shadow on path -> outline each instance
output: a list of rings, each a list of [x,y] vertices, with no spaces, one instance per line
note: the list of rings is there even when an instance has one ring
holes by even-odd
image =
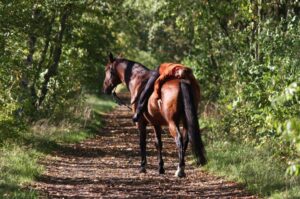
[[[96,137],[77,144],[63,145],[53,154],[46,159],[40,161],[46,168],[45,172],[32,187],[44,193],[47,198],[257,198],[244,191],[242,187],[235,183],[226,181],[195,168],[190,165],[186,165],[186,171],[187,177],[182,179],[177,179],[174,175],[178,161],[175,143],[168,134],[163,134],[164,155],[166,174],[160,176],[157,171],[158,167],[157,154],[154,144],[154,136],[151,130],[149,131],[147,151],[148,163],[148,169],[146,174],[142,174],[138,173],[139,166],[140,162],[138,136],[136,128],[131,122],[131,113],[125,106],[121,106],[116,109],[112,113],[105,115],[105,126]]]

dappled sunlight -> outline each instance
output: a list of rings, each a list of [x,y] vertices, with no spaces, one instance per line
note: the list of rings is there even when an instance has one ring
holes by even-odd
[[[1,0],[0,8],[0,198],[75,198],[79,197],[104,198],[200,198],[234,198],[243,197],[300,198],[300,36],[300,0],[294,0],[193,0],[54,0],[39,1],[33,0]],[[139,111],[144,109],[136,103],[149,100],[142,94],[153,82],[156,86],[155,93],[149,103],[148,118],[161,122],[168,121],[167,115],[172,115],[172,109],[181,110],[170,119],[185,117],[189,132],[198,132],[198,123],[194,121],[196,131],[191,130],[188,119],[198,117],[201,135],[207,148],[208,165],[196,172],[192,162],[204,163],[203,147],[192,147],[194,154],[202,155],[198,161],[188,154],[187,179],[177,179],[173,177],[178,162],[176,145],[167,132],[163,134],[164,154],[166,160],[166,176],[158,176],[154,134],[148,134],[149,160],[148,174],[137,174],[140,158],[140,140],[143,160],[145,156],[143,130],[140,137],[136,126],[131,122],[139,119]],[[170,86],[183,77],[194,85],[200,84],[200,95],[196,94],[197,88],[193,88],[194,98],[200,101],[197,110],[191,109],[193,113],[187,113],[193,103],[188,101],[184,91]],[[163,63],[172,63],[190,68],[187,73],[171,67]],[[132,96],[132,102],[117,100],[128,95],[129,89]],[[160,69],[161,64],[172,70],[164,75]],[[184,177],[183,161],[176,174]],[[181,97],[186,102],[177,104],[172,101]],[[160,98],[160,87],[169,91]],[[192,144],[199,133],[192,133],[190,139]],[[178,128],[173,128],[170,134],[177,135]],[[180,148],[185,138],[176,140]],[[153,106],[157,115],[150,118]],[[138,108],[134,117],[131,108]],[[47,170],[42,174],[39,164]],[[147,131],[153,131],[148,124]],[[179,150],[184,158],[184,150]],[[34,184],[37,176],[39,182]],[[160,173],[164,172],[161,165]]]
[[[41,191],[49,197],[89,197],[96,198],[103,197],[114,198],[135,197],[160,198],[163,196],[172,198],[177,197],[210,197],[214,198],[225,197],[256,198],[244,191],[241,185],[218,178],[197,169],[189,163],[186,167],[187,177],[184,179],[179,179],[173,176],[177,168],[178,158],[175,142],[169,134],[163,134],[163,151],[165,162],[166,174],[162,175],[158,175],[158,169],[157,152],[154,145],[155,141],[154,133],[149,129],[147,157],[148,157],[147,173],[143,174],[139,173],[140,163],[139,138],[137,130],[131,119],[132,113],[124,106],[119,106],[112,112],[104,114],[105,126],[101,128],[96,137],[76,144],[62,145],[59,149],[55,151],[53,156],[49,156],[41,162],[47,170],[38,178],[38,182],[31,186]]]

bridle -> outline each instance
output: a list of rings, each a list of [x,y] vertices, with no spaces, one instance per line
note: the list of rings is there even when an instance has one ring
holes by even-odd
[[[122,105],[126,106],[128,109],[132,111],[132,108],[125,103],[119,96],[118,97],[116,91],[115,93],[116,88],[115,84],[114,86],[113,84],[114,88],[112,91],[112,96],[114,100],[117,104],[121,106]],[[114,61],[111,65],[110,70],[111,76],[116,75],[117,73],[115,69],[115,63]]]

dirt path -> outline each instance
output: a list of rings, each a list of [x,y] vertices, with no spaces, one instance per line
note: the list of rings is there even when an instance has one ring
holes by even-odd
[[[156,157],[157,153],[154,144],[154,137],[151,129],[149,132],[147,149],[148,165],[146,174],[142,174],[138,173],[140,161],[138,135],[136,128],[131,121],[131,113],[126,107],[122,106],[105,116],[106,125],[95,138],[83,142],[79,144],[61,146],[63,150],[55,152],[52,156],[42,161],[47,171],[44,174],[34,186],[38,190],[45,194],[45,197],[54,198],[256,198],[248,194],[239,186],[235,183],[226,181],[195,168],[187,163],[186,168],[187,177],[182,179],[174,177],[178,160],[174,140],[167,134],[163,134],[163,147],[166,173],[163,175],[158,175],[158,162]]]

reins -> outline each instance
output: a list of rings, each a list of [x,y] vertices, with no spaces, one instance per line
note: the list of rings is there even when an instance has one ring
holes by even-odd
[[[132,111],[132,108],[129,106],[124,102],[123,101],[120,97],[118,97],[115,91],[115,88],[112,93],[113,98],[118,105],[122,105],[127,107],[128,109]]]

